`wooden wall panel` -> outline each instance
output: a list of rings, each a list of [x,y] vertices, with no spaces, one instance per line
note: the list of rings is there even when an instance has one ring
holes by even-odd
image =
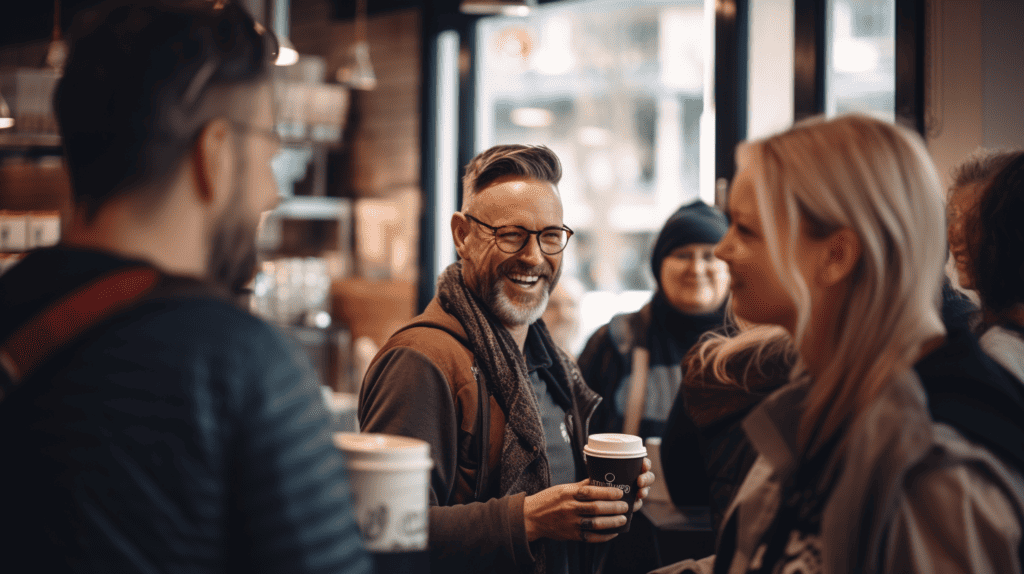
[[[378,82],[376,90],[353,93],[350,120],[344,140],[348,153],[352,192],[357,197],[388,197],[391,192],[412,186],[419,187],[420,79],[421,60],[420,11],[414,9],[371,15],[367,21],[367,36],[369,41],[371,60]],[[331,3],[327,0],[292,0],[290,38],[300,53],[325,57],[327,79],[331,79],[338,69],[350,61],[351,48],[355,40],[354,21],[331,21]]]

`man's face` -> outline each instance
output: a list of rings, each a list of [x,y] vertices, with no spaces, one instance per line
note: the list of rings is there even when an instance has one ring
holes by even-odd
[[[531,235],[526,245],[515,254],[505,253],[496,246],[493,231],[462,216],[456,234],[462,234],[462,240],[456,237],[457,250],[463,261],[463,276],[468,287],[481,299],[506,327],[529,325],[538,319],[545,310],[549,296],[560,275],[562,254],[549,255],[542,252],[535,235]],[[471,199],[464,212],[493,227],[517,225],[532,231],[563,226],[562,207],[555,186],[549,183],[521,177],[507,177],[498,179]]]
[[[262,213],[274,207],[278,200],[278,190],[270,162],[280,147],[272,133],[274,129],[271,88],[268,84],[253,90],[252,114],[247,120],[234,120],[241,125],[235,131],[237,157],[232,195],[212,231],[208,275],[210,280],[236,291],[248,284],[255,275],[257,263],[256,236]]]

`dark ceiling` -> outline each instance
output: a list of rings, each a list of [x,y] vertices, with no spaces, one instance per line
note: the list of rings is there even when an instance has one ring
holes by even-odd
[[[4,4],[3,13],[0,17],[0,45],[8,45],[48,39],[52,33],[54,9],[53,2],[45,0],[0,0],[0,4]],[[424,0],[367,0],[367,12],[371,14],[411,8],[422,5]],[[75,14],[97,4],[103,0],[60,0],[61,12],[62,30],[66,30]],[[350,19],[354,16],[356,1],[352,0],[330,0],[332,8],[332,18],[340,20]]]
[[[46,0],[0,0],[0,4],[4,4],[2,16],[0,20],[0,46],[48,39],[52,31],[54,8],[53,2]],[[428,1],[434,8],[435,13],[454,13],[458,11],[459,0],[366,0],[367,12],[372,14],[405,9],[422,6]],[[61,12],[62,30],[66,30],[75,14],[98,3],[103,0],[60,0]],[[332,18],[336,20],[347,20],[354,17],[356,0],[328,0],[332,8]],[[553,0],[539,0],[542,4]]]
[[[0,19],[0,45],[16,44],[49,38],[52,32],[53,25],[54,7],[53,2],[45,0],[12,0],[4,2],[3,15]],[[66,30],[74,14],[82,10],[98,3],[98,0],[61,0],[61,11],[62,29]]]

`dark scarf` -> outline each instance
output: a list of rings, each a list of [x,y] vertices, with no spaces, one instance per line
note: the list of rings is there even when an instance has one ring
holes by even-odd
[[[724,322],[724,307],[710,313],[697,315],[682,313],[669,304],[659,289],[655,294],[650,304],[651,315],[646,344],[650,354],[650,365],[679,365],[685,355],[704,333],[722,326]]]
[[[489,391],[505,414],[507,422],[501,458],[499,496],[522,492],[534,494],[550,486],[550,470],[546,455],[546,444],[538,404],[532,388],[524,356],[508,331],[477,297],[468,288],[463,280],[461,262],[456,262],[443,271],[438,282],[438,299],[443,310],[456,318],[465,330],[477,365],[482,371]],[[539,332],[541,341],[553,358],[558,355],[541,321],[531,327]],[[552,374],[565,383],[565,369],[555,368]],[[543,454],[538,458],[534,450]],[[561,366],[558,360],[553,366]]]

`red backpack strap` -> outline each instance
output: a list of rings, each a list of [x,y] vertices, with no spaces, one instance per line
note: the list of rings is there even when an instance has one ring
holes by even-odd
[[[22,383],[24,379],[61,347],[73,341],[88,329],[141,299],[153,290],[160,280],[161,273],[152,267],[140,266],[125,268],[103,276],[70,293],[25,323],[0,346],[0,402]]]

